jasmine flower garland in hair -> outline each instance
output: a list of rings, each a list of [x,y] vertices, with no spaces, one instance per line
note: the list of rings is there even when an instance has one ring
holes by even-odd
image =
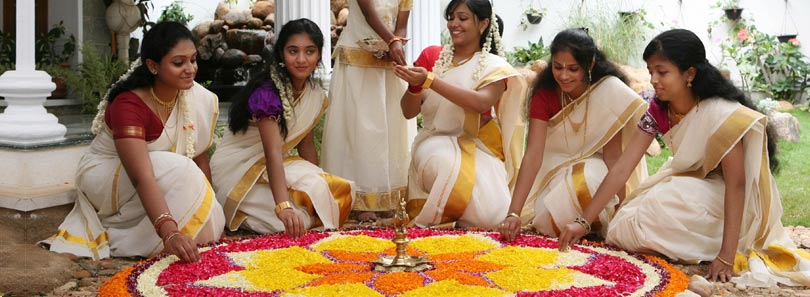
[[[101,131],[105,124],[104,119],[109,99],[110,91],[112,87],[125,80],[129,78],[136,68],[140,67],[142,63],[140,58],[138,58],[132,62],[129,69],[124,74],[120,76],[118,80],[110,86],[100,101],[97,108],[97,113],[92,122],[91,131],[94,135],[98,135]]]

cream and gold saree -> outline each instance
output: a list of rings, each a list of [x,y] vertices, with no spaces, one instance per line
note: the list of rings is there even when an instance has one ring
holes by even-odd
[[[428,89],[427,96],[422,106],[423,127],[414,142],[409,178],[409,200],[407,208],[415,224],[422,227],[454,222],[461,226],[493,228],[506,216],[510,197],[510,189],[513,184],[522,156],[525,132],[525,121],[521,114],[527,87],[525,79],[502,58],[491,54],[487,57],[487,64],[478,81],[471,79],[482,54],[476,53],[471,60],[455,68],[449,69],[442,78],[459,86],[475,90],[501,80],[507,80],[507,90],[495,105],[495,118],[480,128],[480,115],[466,110]]]
[[[228,228],[234,231],[242,225],[258,233],[270,233],[284,231],[284,226],[274,212],[275,203],[267,174],[263,147],[258,127],[250,125],[245,133],[234,133],[227,131],[211,161],[212,175],[218,199],[223,206]],[[305,225],[307,229],[321,226],[327,229],[337,229],[344,222],[351,210],[354,194],[353,185],[347,180],[325,173],[321,168],[295,155],[293,149],[313,130],[329,104],[323,90],[308,84],[303,96],[295,106],[294,121],[287,123],[288,133],[282,148],[284,155],[284,167],[289,196],[294,205],[295,210],[305,217]]]
[[[51,251],[71,253],[80,256],[97,258],[135,256],[150,256],[163,250],[162,240],[157,234],[132,183],[123,167],[116,150],[111,131],[106,127],[95,137],[87,152],[80,161],[76,178],[78,196],[73,209],[59,227],[57,234],[47,240]],[[182,233],[193,238],[212,240],[220,239],[224,224],[222,210],[206,177],[193,160],[185,156],[187,133],[196,133],[195,148],[196,155],[205,154],[213,142],[213,134],[218,114],[218,101],[215,95],[196,83],[181,100],[189,100],[190,109],[188,113],[192,118],[193,127],[184,127],[183,108],[176,108],[167,120],[163,132],[157,140],[146,143],[156,180],[165,198],[169,209]]]
[[[810,285],[810,254],[797,248],[787,235],[781,223],[782,208],[779,194],[769,168],[765,127],[767,117],[738,103],[718,98],[711,98],[702,101],[683,118],[681,122],[664,135],[664,140],[673,152],[673,156],[657,173],[646,180],[629,197],[610,224],[607,239],[609,243],[634,251],[658,253],[675,260],[688,262],[711,261],[718,255],[723,237],[724,198],[725,188],[722,172],[718,168],[723,158],[738,142],[742,141],[744,153],[745,181],[744,207],[734,272],[743,274],[731,281],[752,286],[772,286],[777,282],[789,285]]]
[[[612,138],[620,133],[623,143],[627,143],[632,135],[638,132],[635,125],[647,109],[647,103],[636,93],[616,77],[608,76],[595,83],[580,97],[566,106],[549,121],[543,162],[521,214],[524,223],[531,223],[539,232],[551,236],[558,236],[560,227],[580,216],[591,201],[593,194],[609,171],[603,159],[602,149]],[[602,235],[606,232],[607,224],[613,216],[615,206],[618,202],[618,197],[614,197],[612,201],[600,212],[598,221],[593,222],[593,229]],[[628,189],[636,186],[647,174],[645,162],[643,158],[627,184]]]

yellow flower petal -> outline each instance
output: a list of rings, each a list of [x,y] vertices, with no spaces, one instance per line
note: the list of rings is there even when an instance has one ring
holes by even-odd
[[[296,289],[286,292],[280,295],[285,297],[292,296],[321,296],[325,297],[330,296],[336,296],[369,297],[379,297],[384,296],[363,284],[341,284],[339,285],[326,285]]]
[[[445,280],[443,281],[435,282],[423,287],[398,295],[401,297],[434,297],[438,296],[449,297],[460,297],[477,296],[481,297],[496,296],[508,296],[513,294],[498,289],[478,286],[463,285],[454,280]]]
[[[240,274],[254,286],[261,291],[271,291],[291,289],[302,286],[321,276],[302,272],[297,270],[289,269],[283,269],[273,270],[269,269],[265,270],[254,269],[241,271]]]
[[[425,252],[430,255],[453,253],[480,252],[489,250],[501,246],[498,242],[488,237],[476,234],[458,236],[450,235],[438,237],[437,236],[420,238],[413,240],[409,246]]]
[[[574,279],[572,270],[564,268],[556,269],[540,269],[522,266],[509,268],[499,271],[486,274],[494,283],[503,288],[512,291],[533,291],[548,290],[555,284],[566,284],[571,283]]]
[[[313,249],[318,252],[330,250],[334,250],[354,252],[369,252],[380,253],[389,248],[395,247],[395,245],[392,241],[363,235],[348,236],[344,235],[333,235],[318,242],[312,245]]]

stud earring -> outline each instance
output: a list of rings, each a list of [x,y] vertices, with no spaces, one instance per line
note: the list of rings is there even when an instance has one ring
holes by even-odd
[[[687,81],[687,86],[688,88],[692,88],[692,81],[690,80]]]

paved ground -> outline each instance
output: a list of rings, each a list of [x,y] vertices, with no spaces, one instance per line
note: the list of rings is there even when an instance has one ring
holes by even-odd
[[[0,296],[95,296],[97,288],[109,280],[111,276],[121,269],[133,265],[139,258],[118,258],[95,261],[88,259],[78,259],[50,253],[33,245],[34,239],[43,235],[26,232],[26,237],[21,240],[12,241],[8,234],[17,230],[37,229],[55,227],[38,225],[18,227],[14,225],[15,217],[0,212],[0,250]],[[713,293],[718,296],[810,296],[810,287],[743,288],[736,287],[730,283],[722,284],[713,284]],[[786,228],[798,246],[810,250],[810,229],[805,227],[789,227]],[[706,273],[707,265],[675,265],[689,275],[702,275]],[[3,282],[27,280],[30,285],[24,286],[25,291],[3,288]],[[37,218],[60,215],[70,209],[55,209],[51,214],[36,214]],[[230,237],[250,235],[244,232],[225,234]],[[21,261],[12,256],[20,252],[27,256]],[[47,274],[60,276],[48,280]],[[16,217],[16,222],[26,217]],[[41,290],[46,287],[55,289]]]

